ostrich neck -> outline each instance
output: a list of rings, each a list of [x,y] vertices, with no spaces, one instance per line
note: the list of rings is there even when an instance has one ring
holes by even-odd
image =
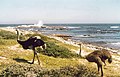
[[[23,44],[21,43],[24,41],[20,40],[19,34],[17,34],[17,41],[19,44]]]
[[[24,45],[26,41],[24,41],[20,39],[20,35],[18,30],[16,30],[17,32],[17,41],[20,45],[24,46]]]
[[[20,40],[19,31],[17,29],[17,40]]]
[[[17,41],[19,44],[23,44],[21,43],[24,41],[20,40],[20,35],[18,29],[17,32]]]
[[[81,51],[81,43],[80,45],[80,53]]]

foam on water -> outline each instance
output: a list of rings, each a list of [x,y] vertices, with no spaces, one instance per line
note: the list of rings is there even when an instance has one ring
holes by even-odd
[[[120,47],[120,42],[116,42],[118,43],[110,43],[113,45],[119,45]]]
[[[119,28],[119,26],[112,26],[109,28]]]
[[[81,27],[69,27],[71,26],[67,27],[67,28],[72,29],[79,29]]]

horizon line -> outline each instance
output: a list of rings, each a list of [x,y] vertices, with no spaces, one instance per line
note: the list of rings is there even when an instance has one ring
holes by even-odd
[[[120,24],[120,23],[114,23],[116,22],[112,23],[114,22],[108,23],[100,23],[96,22],[94,23],[43,23],[46,24]],[[36,24],[34,23],[0,23],[0,25],[3,24],[3,25],[6,24],[6,25],[9,24]]]

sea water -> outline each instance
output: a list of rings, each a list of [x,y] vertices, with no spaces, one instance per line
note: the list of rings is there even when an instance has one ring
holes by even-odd
[[[115,48],[119,49],[120,47],[120,24],[48,24],[48,26],[62,26],[67,28],[65,29],[59,30],[53,29],[55,30],[45,30],[45,33],[51,34],[55,33],[53,34],[66,34],[74,37],[71,38],[71,39],[77,42],[81,42],[94,44],[97,45],[106,47]]]
[[[46,26],[50,26],[50,27],[54,26],[63,27],[62,29],[55,29],[51,28],[53,29],[45,28],[38,28],[34,27],[28,28],[20,28],[26,30],[30,30],[35,31],[42,32],[47,35],[52,34],[64,34],[69,35],[74,37],[70,38],[74,41],[78,42],[82,42],[94,44],[106,47],[114,48],[119,49],[120,47],[120,24],[45,24]],[[9,24],[5,25],[2,25],[2,27],[19,26],[17,25],[12,25],[14,24],[10,25]]]

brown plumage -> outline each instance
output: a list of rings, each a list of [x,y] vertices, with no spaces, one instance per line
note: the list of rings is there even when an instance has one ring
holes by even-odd
[[[89,62],[95,62],[97,64],[97,67],[98,67],[98,73],[100,68],[101,69],[101,76],[103,76],[103,69],[102,69],[103,63],[106,65],[105,60],[107,60],[108,59],[108,61],[110,63],[112,62],[112,57],[110,53],[108,50],[102,49],[102,50],[97,50],[87,55],[86,58]],[[104,62],[102,63],[102,62]]]

